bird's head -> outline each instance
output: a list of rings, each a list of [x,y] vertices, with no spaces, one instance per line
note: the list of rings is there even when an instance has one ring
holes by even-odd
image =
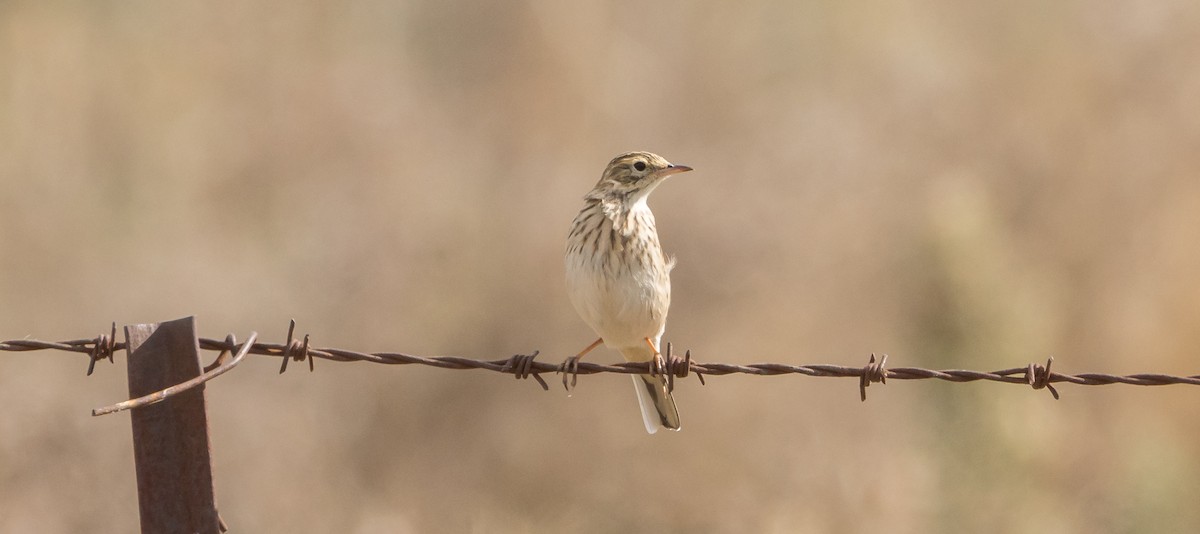
[[[630,152],[618,156],[609,162],[600,180],[586,198],[609,202],[619,202],[626,210],[643,200],[668,176],[692,170],[689,166],[672,164],[660,156],[647,152]]]

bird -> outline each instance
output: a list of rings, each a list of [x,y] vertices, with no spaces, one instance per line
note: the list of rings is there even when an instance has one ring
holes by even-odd
[[[618,155],[609,162],[595,186],[584,197],[584,206],[574,219],[567,239],[564,257],[568,295],[576,311],[599,338],[573,357],[567,358],[560,367],[565,388],[569,375],[573,386],[579,359],[601,344],[618,351],[628,362],[651,362],[651,370],[664,368],[659,342],[664,332],[671,297],[670,274],[675,262],[663,252],[657,233],[654,216],[647,203],[648,196],[669,177],[693,169],[685,165],[676,165],[653,153],[638,151]],[[660,373],[632,375],[646,429],[651,435],[661,428],[680,430],[679,414],[665,377]]]

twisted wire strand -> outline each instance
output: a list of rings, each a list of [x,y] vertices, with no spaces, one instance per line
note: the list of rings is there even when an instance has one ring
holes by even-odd
[[[660,368],[651,362],[594,363],[578,361],[576,375],[609,374],[666,374],[669,379],[669,387],[674,388],[674,379],[695,374],[703,384],[705,376],[721,376],[735,374],[770,376],[795,374],[813,377],[858,378],[862,401],[866,401],[866,387],[873,383],[885,384],[887,380],[914,380],[933,379],[958,383],[982,381],[1025,385],[1037,389],[1048,389],[1056,400],[1060,396],[1052,384],[1065,383],[1087,386],[1122,384],[1141,386],[1200,385],[1200,375],[1181,376],[1153,373],[1122,375],[1095,373],[1065,374],[1051,371],[1052,357],[1043,365],[1036,363],[988,372],[958,369],[939,370],[910,367],[886,368],[887,354],[877,360],[873,353],[864,367],[823,364],[798,365],[779,363],[737,364],[693,361],[689,350],[681,357],[675,355],[669,342]],[[538,352],[494,360],[483,360],[452,356],[419,356],[398,352],[379,352],[369,353],[337,348],[312,347],[306,334],[302,340],[294,338],[295,320],[289,324],[286,343],[255,342],[254,337],[239,345],[231,334],[224,339],[198,338],[201,350],[221,352],[223,358],[236,353],[238,361],[247,354],[282,357],[281,373],[285,371],[289,360],[307,361],[312,372],[315,359],[339,362],[366,362],[389,365],[421,365],[452,370],[480,369],[512,375],[519,379],[533,377],[543,389],[550,389],[539,374],[564,372],[563,364],[535,361]],[[76,339],[56,342],[27,339],[0,341],[0,351],[17,352],[48,350],[88,354],[90,375],[98,359],[113,360],[113,352],[126,350],[126,343],[115,341],[115,322],[109,333],[89,339]],[[155,394],[155,402],[194,387],[181,384]],[[222,373],[233,366],[220,359],[209,368],[224,367]]]

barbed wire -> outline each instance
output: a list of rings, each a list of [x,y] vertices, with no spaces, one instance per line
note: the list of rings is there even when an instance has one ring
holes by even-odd
[[[1100,373],[1064,374],[1051,371],[1052,357],[1045,364],[1031,363],[1025,366],[987,372],[957,369],[939,370],[909,367],[886,368],[888,355],[870,355],[868,363],[862,367],[822,364],[798,365],[779,363],[732,364],[728,363],[703,363],[692,360],[690,349],[681,357],[674,354],[672,344],[668,343],[661,363],[649,362],[598,363],[580,362],[572,364],[570,375],[588,375],[605,373],[628,374],[657,374],[668,377],[668,388],[674,389],[674,381],[695,374],[703,385],[704,377],[737,374],[768,376],[794,374],[815,377],[859,378],[860,399],[866,401],[866,388],[873,383],[885,384],[887,380],[915,380],[932,379],[960,383],[982,381],[1025,385],[1036,389],[1048,389],[1056,400],[1060,395],[1052,384],[1065,383],[1086,386],[1122,384],[1139,386],[1200,385],[1200,375],[1180,376],[1152,373],[1117,375]],[[218,359],[200,377],[143,397],[92,411],[95,416],[154,403],[201,384],[231,369],[247,354],[282,357],[279,373],[286,372],[289,361],[307,361],[311,373],[316,359],[343,362],[357,361],[391,365],[415,364],[454,370],[480,369],[512,375],[518,379],[533,378],[547,391],[549,387],[540,373],[565,373],[566,364],[536,361],[537,351],[527,355],[519,354],[505,359],[482,360],[453,356],[419,356],[396,352],[380,352],[368,353],[336,348],[311,347],[309,335],[296,339],[294,320],[289,323],[286,343],[256,343],[257,332],[240,345],[231,334],[222,340],[207,338],[198,338],[199,349],[220,352]],[[55,342],[25,339],[0,342],[0,351],[17,352],[52,350],[86,354],[89,358],[87,374],[91,375],[97,362],[104,359],[114,362],[113,353],[127,349],[125,343],[116,341],[116,326],[114,322],[108,333],[89,339],[78,339]],[[233,353],[237,354],[231,361],[226,358]]]

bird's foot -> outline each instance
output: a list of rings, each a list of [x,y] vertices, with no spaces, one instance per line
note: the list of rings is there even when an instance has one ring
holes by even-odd
[[[666,374],[667,364],[665,359],[662,354],[656,351],[653,356],[650,362],[650,375],[657,377],[661,377]]]
[[[565,390],[570,391],[575,387],[577,381],[578,365],[582,355],[577,355],[566,358],[559,368],[557,372],[563,375],[562,379],[563,385]]]

